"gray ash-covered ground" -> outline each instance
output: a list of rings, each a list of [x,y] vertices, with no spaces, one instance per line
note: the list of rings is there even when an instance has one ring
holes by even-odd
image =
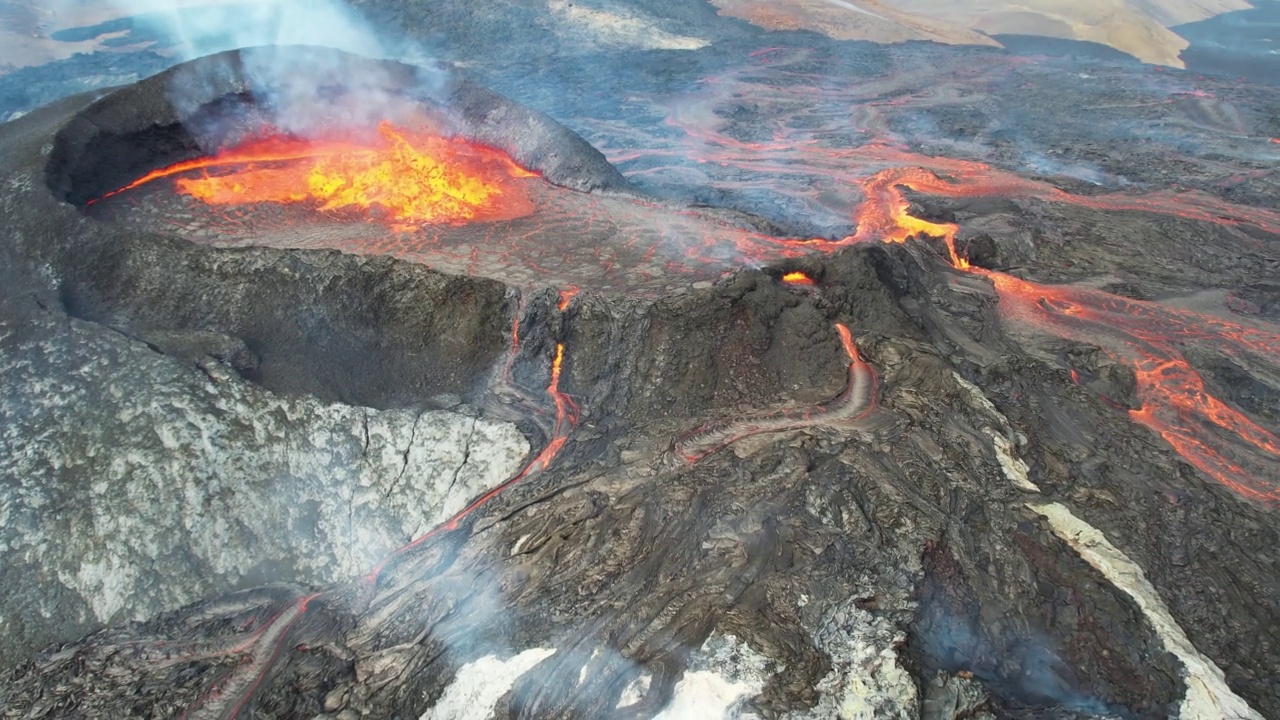
[[[700,49],[646,49],[644,33],[571,34],[551,15],[512,5],[510,17],[446,3],[380,8],[379,22],[435,41],[439,56],[578,132],[625,174],[631,188],[570,198],[615,218],[604,226],[560,220],[535,233],[534,259],[567,246],[583,273],[526,265],[517,240],[479,271],[403,252],[403,239],[371,222],[389,241],[314,248],[267,223],[235,241],[157,223],[149,197],[190,214],[200,207],[157,186],[85,214],[49,190],[69,191],[47,159],[58,131],[89,102],[78,98],[0,126],[5,283],[0,352],[3,373],[5,554],[3,706],[7,717],[499,717],[788,717],[1280,717],[1279,445],[1279,114],[1275,87],[1081,58],[1026,59],[983,49],[838,43],[804,33],[761,33],[697,3],[650,4],[634,11],[653,27],[706,40]],[[534,470],[467,514],[448,520],[521,451]],[[654,278],[602,282],[582,244],[653,269]],[[573,159],[560,184],[608,185],[587,151],[556,144]],[[718,256],[705,228],[745,228],[770,242]],[[174,493],[159,493],[145,468],[168,451]],[[72,510],[114,492],[129,500],[78,522]],[[193,591],[191,576],[143,567],[150,552],[158,567],[218,567]],[[120,527],[161,527],[137,543],[103,530],[112,516]],[[645,222],[673,227],[658,241],[625,228]],[[206,540],[228,531],[237,539],[218,557]],[[249,483],[238,501],[236,474],[270,474]],[[397,526],[366,537],[361,524]]]

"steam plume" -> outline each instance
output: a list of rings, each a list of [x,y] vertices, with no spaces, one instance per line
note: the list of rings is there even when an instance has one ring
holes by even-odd
[[[109,0],[107,16],[119,18],[86,30],[105,32],[124,27],[140,38],[156,38],[155,49],[180,62],[229,50],[267,46],[298,45],[333,48],[372,59],[395,59],[415,65],[431,66],[430,58],[418,44],[384,33],[341,0],[266,0],[249,4],[224,0]],[[375,64],[351,63],[331,53],[274,52],[266,48],[243,55],[241,67],[204,65],[199,76],[193,72],[178,73],[170,90],[170,100],[184,117],[211,100],[211,89],[226,87],[228,78],[241,72],[254,95],[255,104],[271,114],[272,125],[280,131],[305,136],[337,129],[372,130],[381,120],[396,120],[406,113],[406,102],[387,88],[398,86]],[[64,25],[82,24],[86,9],[92,5],[86,0],[50,0],[49,7]],[[209,150],[233,137],[226,127],[206,126],[187,128]],[[433,95],[441,83],[438,74],[421,73],[422,90]],[[103,17],[98,3],[92,3],[97,18]],[[340,86],[343,92],[336,96],[333,87]]]

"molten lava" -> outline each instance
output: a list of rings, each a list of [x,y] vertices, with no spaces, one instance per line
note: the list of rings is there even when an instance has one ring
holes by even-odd
[[[388,555],[364,578],[372,590],[385,568],[441,533],[456,531],[473,512],[512,486],[547,469],[563,448],[571,432],[576,428],[580,414],[579,406],[559,388],[564,358],[564,345],[557,342],[550,370],[550,381],[545,389],[554,409],[554,418],[549,429],[549,439],[544,448],[516,474],[474,500],[447,520]],[[519,314],[517,313],[512,329],[512,346],[509,358],[504,367],[501,380],[505,383],[511,383],[510,373],[520,347],[519,334]],[[515,387],[519,399],[526,399],[522,390]]]
[[[1228,224],[1248,223],[1274,230],[1276,219],[1261,211],[1251,215],[1247,209],[1228,215],[1189,195],[1176,207],[1165,198],[1129,198],[1116,195],[1081,198],[968,161],[935,160],[954,172],[953,180],[945,180],[922,168],[904,167],[885,169],[861,181],[865,199],[855,214],[858,226],[854,241],[902,242],[918,234],[941,238],[946,243],[952,267],[989,276],[999,296],[1002,317],[1066,338],[1103,347],[1106,352],[1134,368],[1142,408],[1129,411],[1130,418],[1161,436],[1183,459],[1208,476],[1242,496],[1271,505],[1280,504],[1280,490],[1273,467],[1280,456],[1280,438],[1208,392],[1203,381],[1182,355],[1178,345],[1190,339],[1208,343],[1231,354],[1251,354],[1265,358],[1280,353],[1280,334],[1251,329],[1224,320],[1094,291],[1036,284],[1002,273],[975,268],[955,251],[956,224],[935,223],[912,216],[902,188],[949,197],[1010,194],[1038,197],[1105,210],[1170,210],[1184,218]]]
[[[348,139],[307,140],[276,136],[252,140],[209,156],[181,162],[152,172],[103,197],[109,197],[161,178],[176,177],[175,190],[211,205],[245,205],[261,203],[305,204],[321,211],[368,212],[378,208],[394,228],[408,231],[423,226],[511,219],[529,214],[534,209],[519,180],[534,176],[501,151],[457,139],[395,127],[383,122],[375,138],[361,142]]]
[[[559,291],[559,299],[557,305],[559,311],[564,312],[568,307],[573,298],[581,291],[577,286],[570,286]]]
[[[1202,377],[1192,368],[1178,348],[1189,340],[1207,343],[1231,355],[1275,356],[1280,350],[1280,334],[1257,330],[1208,316],[1090,290],[1034,284],[1002,273],[983,271],[993,282],[1000,296],[1001,315],[1010,321],[1028,324],[1064,338],[1102,346],[1110,355],[1134,367],[1141,408],[1128,411],[1130,418],[1160,435],[1176,452],[1196,468],[1242,496],[1273,505],[1280,503],[1275,471],[1280,454],[1280,438],[1208,392]]]
[[[781,277],[784,283],[797,285],[812,286],[816,285],[816,282],[804,273],[799,271],[787,272]]]
[[[916,168],[897,168],[877,173],[863,181],[864,199],[855,216],[857,227],[853,240],[862,241],[877,239],[883,242],[901,243],[914,236],[923,235],[942,238],[945,242],[951,264],[958,269],[968,269],[969,261],[959,256],[955,247],[955,237],[960,227],[952,223],[936,223],[915,217],[909,213],[910,205],[900,189],[900,185],[919,190],[923,186],[934,187],[929,181],[937,179],[927,171]]]

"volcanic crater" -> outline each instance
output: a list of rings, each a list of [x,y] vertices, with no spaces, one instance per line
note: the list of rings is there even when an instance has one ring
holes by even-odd
[[[673,206],[634,191],[598,151],[547,117],[510,103],[471,83],[395,63],[332,57],[336,50],[259,48],[198,60],[116,93],[83,112],[59,135],[48,172],[53,192],[100,220],[214,245],[324,249],[397,257],[449,272],[488,277],[515,285],[549,284],[653,296],[691,283],[714,278],[752,257],[797,255],[762,218],[725,210]],[[300,87],[260,69],[279,62],[282,52],[291,53],[288,62],[302,64],[314,53],[360,81],[350,86]],[[691,255],[689,237],[699,238],[700,252]],[[180,92],[174,108],[174,87],[200,89]],[[318,106],[336,109],[314,118]],[[306,127],[280,129],[282,122]]]

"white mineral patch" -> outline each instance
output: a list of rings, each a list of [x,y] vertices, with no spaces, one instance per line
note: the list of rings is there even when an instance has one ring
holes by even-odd
[[[487,720],[494,715],[495,705],[514,684],[518,678],[542,661],[555,653],[556,649],[534,648],[504,660],[494,655],[487,656],[462,666],[435,706],[425,712],[419,720]]]
[[[994,429],[988,427],[983,430],[991,438],[996,458],[1005,476],[1016,488],[1029,492],[1040,492],[1040,488],[1029,479],[1029,469],[1025,462],[1016,456],[1013,444],[1006,438]]]
[[[1181,720],[1261,720],[1261,716],[1230,689],[1220,668],[1195,648],[1139,565],[1112,544],[1101,531],[1078,518],[1066,507],[1058,503],[1028,504],[1030,509],[1044,516],[1055,533],[1077,551],[1083,559],[1100,572],[1113,584],[1130,596],[1146,616],[1168,652],[1173,654],[1182,662],[1187,689],[1178,713]]]
[[[28,340],[6,342],[0,350],[0,550],[0,563],[9,568],[38,568],[56,581],[0,590],[0,615],[14,605],[70,623],[141,619],[246,582],[294,581],[321,584],[363,573],[384,554],[445,519],[471,497],[513,476],[530,446],[514,426],[446,412],[379,411],[274,394],[241,380],[230,368],[219,383],[200,370],[98,326],[66,321],[32,329]]]
[[[811,710],[790,714],[792,720],[826,720],[832,718],[847,720],[912,720],[919,717],[918,689],[911,675],[900,665],[895,648],[903,643],[905,635],[888,620],[859,608],[850,600],[836,606],[826,614],[815,636],[815,642],[832,660],[832,670],[816,685],[821,695],[818,704]]]
[[[745,701],[761,692],[767,679],[771,675],[768,658],[757,653],[733,635],[710,637],[702,648],[691,656],[688,669],[675,687],[672,700],[653,720],[743,720],[756,716],[743,708]]]
[[[966,393],[970,407],[991,417],[999,425],[999,430],[988,427],[983,430],[992,440],[994,454],[1006,478],[1018,489],[1029,492],[1040,492],[1040,488],[1029,479],[1029,467],[1017,456],[1014,444],[1007,436],[1014,433],[1008,420],[995,406],[976,385],[966,380],[957,373],[953,372],[953,379]]]

